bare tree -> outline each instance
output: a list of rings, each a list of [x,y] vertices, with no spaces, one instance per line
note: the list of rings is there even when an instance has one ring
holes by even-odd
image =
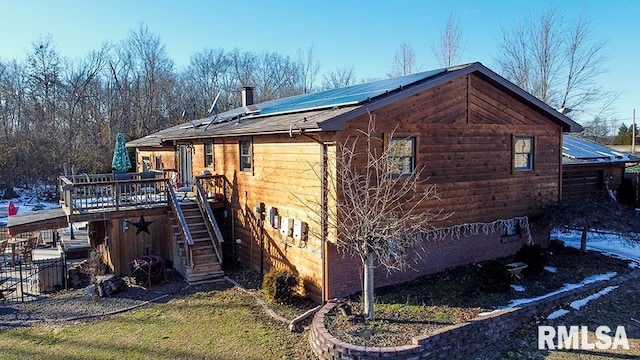
[[[371,114],[367,129],[359,130],[359,134],[337,144],[336,153],[336,171],[334,199],[329,201],[336,204],[335,213],[329,216],[328,224],[338,230],[338,250],[345,256],[358,256],[362,262],[363,272],[364,315],[370,320],[374,318],[374,270],[378,263],[390,271],[400,271],[409,268],[408,257],[409,249],[422,241],[421,232],[431,229],[432,222],[445,218],[440,211],[433,212],[433,202],[437,197],[435,185],[427,184],[427,180],[423,175],[423,169],[416,169],[413,173],[395,176],[404,167],[400,157],[407,150],[400,144],[390,144],[377,137],[374,118]]]
[[[320,69],[321,64],[315,61],[315,50],[312,45],[305,50],[298,50],[297,55],[299,84],[301,93],[308,93],[313,91],[315,87],[314,83]]]
[[[432,51],[436,59],[441,67],[449,67],[456,64],[459,61],[462,54],[462,46],[461,42],[462,34],[457,23],[451,14],[450,14],[444,31],[440,31],[440,40],[438,45],[432,45]]]
[[[394,77],[406,75],[413,73],[417,70],[416,66],[415,53],[412,47],[408,43],[403,43],[395,54],[390,73],[387,75],[390,77]]]
[[[141,25],[139,29],[130,33],[128,38],[124,41],[118,50],[118,60],[121,86],[119,88],[129,100],[121,105],[131,107],[128,115],[130,127],[124,132],[135,138],[145,136],[152,132],[160,130],[172,124],[171,119],[171,109],[173,89],[175,81],[175,75],[173,71],[173,61],[167,57],[165,48],[159,37],[151,33],[146,26]]]
[[[593,196],[570,200],[566,200],[549,208],[545,213],[549,219],[552,227],[559,230],[570,229],[576,229],[581,231],[581,243],[580,250],[584,252],[587,251],[588,234],[590,230],[609,231],[623,235],[631,241],[640,242],[640,217],[633,207],[622,204],[610,198],[609,194],[596,194]]]
[[[236,82],[232,80],[231,64],[231,60],[228,54],[221,48],[212,49],[206,48],[192,56],[189,64],[185,71],[181,74],[181,83],[183,91],[178,94],[183,98],[181,102],[187,118],[191,119],[201,117],[206,115],[214,100],[219,93],[220,95],[217,105],[221,111],[225,111],[229,109],[232,94],[237,91]]]
[[[258,56],[253,78],[256,89],[257,102],[267,101],[300,94],[297,64],[289,58],[274,52],[265,52]]]
[[[606,102],[617,96],[613,93],[604,91],[597,83],[597,77],[606,72],[604,52],[606,42],[594,37],[593,27],[589,19],[582,12],[575,23],[571,23],[557,14],[551,7],[538,18],[521,21],[511,28],[502,28],[497,61],[503,76],[556,109],[571,109],[574,117],[600,101]]]
[[[322,88],[325,90],[344,87],[356,84],[354,68],[351,66],[343,66],[345,67],[340,67],[324,75],[323,84]]]

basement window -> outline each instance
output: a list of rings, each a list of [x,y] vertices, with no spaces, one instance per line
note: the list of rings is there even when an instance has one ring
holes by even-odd
[[[252,171],[252,157],[251,140],[243,140],[239,142],[240,158],[240,171]]]
[[[529,137],[515,136],[513,144],[513,165],[514,171],[528,171],[533,170],[534,166],[534,137]]]
[[[415,137],[391,137],[389,145],[391,149],[391,166],[390,173],[392,177],[407,176],[413,174],[415,170],[415,145],[416,141]]]

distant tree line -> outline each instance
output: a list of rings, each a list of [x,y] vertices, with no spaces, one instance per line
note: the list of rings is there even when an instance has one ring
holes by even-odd
[[[259,102],[329,88],[352,85],[356,81],[352,67],[339,68],[326,73],[321,84],[316,83],[320,66],[315,60],[313,47],[301,51],[292,57],[273,52],[256,52],[215,48],[206,48],[193,55],[184,71],[178,72],[159,38],[142,25],[119,43],[105,43],[82,58],[74,60],[63,57],[56,49],[53,39],[46,37],[34,41],[23,62],[12,60],[0,63],[0,183],[19,185],[42,183],[53,184],[57,176],[61,174],[65,163],[74,166],[78,172],[108,172],[116,134],[122,131],[128,140],[139,138],[164,128],[207,115],[215,97],[219,92],[218,108],[222,111],[239,106],[241,86],[255,85],[255,99]]]
[[[238,49],[205,48],[193,55],[185,69],[178,72],[159,38],[142,25],[120,43],[105,43],[79,60],[69,59],[59,55],[52,39],[46,36],[33,43],[24,61],[0,61],[0,182],[16,185],[44,182],[52,185],[67,163],[79,172],[108,172],[116,134],[121,131],[128,140],[139,138],[167,127],[208,115],[213,100],[219,94],[218,109],[224,111],[241,105],[240,89],[247,84],[255,87],[255,100],[259,102],[326,89],[348,86],[363,81],[357,79],[353,66],[344,66],[325,72],[318,83],[321,65],[316,61],[313,47],[302,49],[292,56],[271,52],[242,51]],[[503,76],[549,104],[585,125],[585,135],[596,140],[607,137],[615,127],[610,110],[618,94],[604,89],[594,79],[606,71],[604,54],[605,41],[595,38],[590,20],[581,13],[575,22],[567,21],[550,8],[538,18],[524,19],[503,31],[498,43],[497,66]],[[461,63],[463,47],[462,34],[457,21],[450,14],[438,41],[432,45],[434,59],[443,67]],[[420,71],[413,48],[404,42],[393,56],[388,77],[400,76]]]

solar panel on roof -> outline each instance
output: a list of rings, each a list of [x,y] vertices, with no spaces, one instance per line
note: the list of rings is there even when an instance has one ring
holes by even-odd
[[[328,90],[280,99],[255,104],[256,111],[252,113],[262,116],[279,113],[314,109],[329,108],[347,105],[353,105],[361,103],[377,97],[384,94],[409,86],[417,82],[437,75],[446,71],[446,69],[439,69],[430,71],[408,75],[390,79],[386,79],[363,84],[359,84],[341,88]],[[238,108],[219,114],[215,122],[223,122],[250,113],[244,108]]]
[[[614,157],[618,157],[620,153],[617,153],[611,149],[601,145],[585,140],[574,137],[570,135],[564,135],[563,144],[563,154],[572,158],[579,159],[595,159],[600,158],[604,159]]]

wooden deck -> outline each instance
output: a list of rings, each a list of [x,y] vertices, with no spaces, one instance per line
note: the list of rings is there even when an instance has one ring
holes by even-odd
[[[170,178],[163,177],[163,172],[129,173],[130,179],[124,180],[116,179],[113,174],[100,174],[67,176],[61,176],[59,180],[60,202],[62,207],[58,209],[44,210],[13,216],[8,219],[7,227],[12,234],[34,231],[63,228],[72,223],[103,220],[109,220],[113,217],[117,218],[166,214],[168,209],[167,196]],[[204,186],[211,208],[217,209],[225,206],[225,193],[226,181],[223,176],[198,176],[198,181]],[[193,196],[193,192],[181,193],[188,200],[189,195]]]

